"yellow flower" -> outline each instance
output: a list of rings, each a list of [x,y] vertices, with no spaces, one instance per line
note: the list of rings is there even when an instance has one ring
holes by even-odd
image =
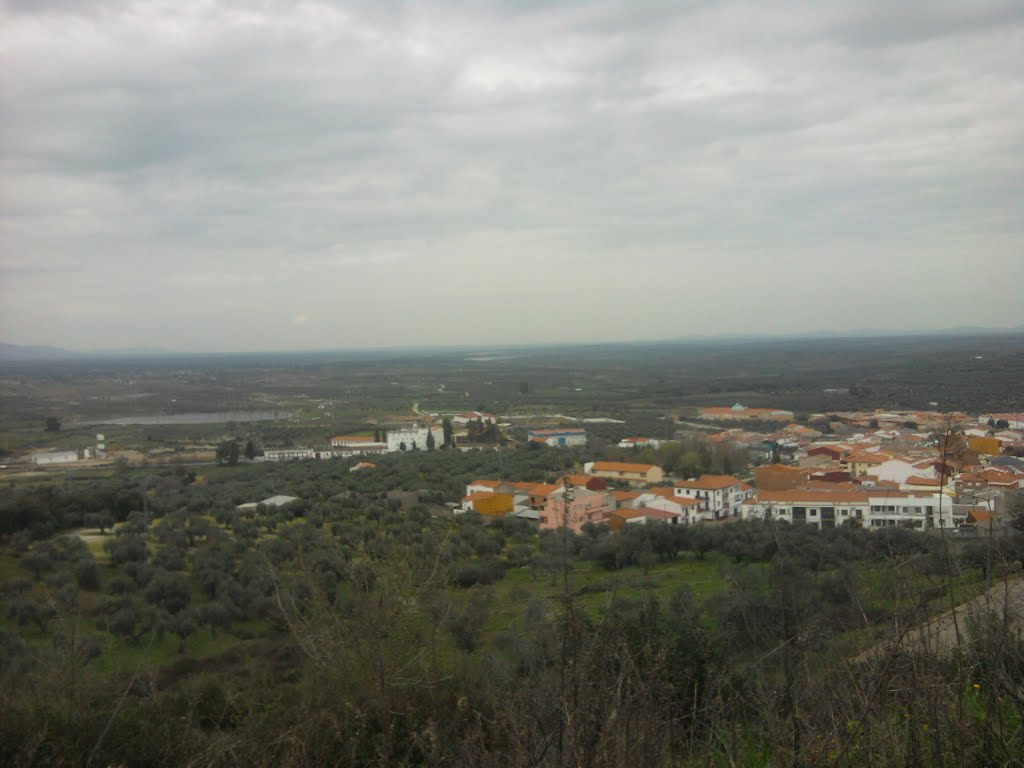
[[[978,689],[982,688],[981,687],[980,683],[974,683],[973,686],[973,688]]]

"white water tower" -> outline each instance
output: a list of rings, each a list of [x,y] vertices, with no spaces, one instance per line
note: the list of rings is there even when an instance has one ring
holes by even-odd
[[[105,441],[104,434],[97,433],[96,438],[96,450],[98,454],[106,451],[105,445]]]

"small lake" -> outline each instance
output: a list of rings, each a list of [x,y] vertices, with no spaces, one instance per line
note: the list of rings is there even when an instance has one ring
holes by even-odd
[[[79,423],[84,426],[105,424],[125,426],[136,425],[212,424],[216,423],[237,422],[269,421],[291,417],[292,413],[281,411],[228,411],[224,412],[167,414],[143,416],[134,416],[104,419]]]

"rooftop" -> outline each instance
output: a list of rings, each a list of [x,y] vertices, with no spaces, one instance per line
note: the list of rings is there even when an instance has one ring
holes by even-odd
[[[651,470],[657,468],[656,465],[637,463],[629,463],[605,461],[598,461],[593,463],[593,471],[600,471],[624,472],[645,474]]]
[[[724,475],[703,475],[696,479],[679,481],[675,483],[675,487],[705,490],[721,490],[732,486],[741,484],[740,480],[732,476]]]

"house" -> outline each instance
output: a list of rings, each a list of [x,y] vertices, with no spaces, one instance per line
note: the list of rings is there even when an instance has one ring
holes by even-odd
[[[608,515],[607,524],[611,530],[619,531],[627,525],[638,524],[642,525],[654,523],[680,524],[680,516],[675,512],[647,507],[639,507],[639,508],[615,510]]]
[[[807,481],[809,483],[815,482],[822,483],[849,483],[851,479],[849,472],[838,469],[823,468],[819,469],[813,470],[812,469]]]
[[[809,470],[782,464],[772,464],[756,467],[754,471],[755,477],[754,482],[758,491],[765,490],[781,490],[794,488],[800,485],[806,480]]]
[[[807,447],[806,452],[806,456],[821,456],[833,461],[840,462],[847,453],[849,449],[845,446],[841,444],[833,444],[813,444]]]
[[[45,465],[65,464],[79,461],[79,455],[77,451],[62,451],[60,452],[50,452],[33,454],[30,458],[32,463],[40,466]]]
[[[563,447],[584,446],[587,441],[587,432],[581,428],[558,428],[556,429],[534,429],[528,430],[527,437],[530,442],[538,443],[553,447]]]
[[[514,508],[514,498],[513,494],[478,491],[467,496],[462,499],[462,510],[466,512],[473,511],[482,515],[493,516],[502,516],[512,513]]]
[[[917,476],[910,476],[903,482],[899,484],[900,490],[913,491],[927,491],[938,492],[940,485],[940,480],[936,478],[932,478]]]
[[[434,446],[439,447],[443,446],[444,434],[442,426],[423,427],[419,426],[388,431],[386,438],[388,452],[427,450],[429,443],[428,436],[432,436]]]
[[[531,484],[526,491],[528,498],[527,505],[534,509],[541,510],[548,506],[550,501],[563,495],[565,491],[564,487],[560,485],[544,483]]]
[[[642,494],[638,491],[616,490],[612,490],[609,494],[612,500],[614,507],[619,508],[632,508],[637,500]]]
[[[910,477],[925,478],[935,477],[935,472],[933,468],[919,467],[913,462],[905,458],[898,457],[884,458],[882,462],[872,465],[862,464],[870,469],[863,474],[869,474],[884,482],[893,482],[899,484],[906,483]]]
[[[642,508],[655,509],[671,513],[676,516],[676,521],[688,525],[694,525],[702,520],[701,501],[697,499],[675,496],[673,488],[653,488],[648,491],[639,495],[632,503],[633,508]]]
[[[476,492],[495,492],[505,482],[500,480],[476,479],[469,483],[466,487],[465,495],[468,496]]]
[[[976,490],[989,488],[1003,490],[1015,490],[1024,488],[1024,475],[1018,475],[1013,472],[991,467],[975,471],[965,472],[958,477],[956,481],[957,486],[963,490]]]
[[[874,474],[876,468],[892,458],[889,454],[878,452],[857,451],[840,460],[840,465],[847,469],[853,478],[857,478],[869,474]]]
[[[674,488],[675,496],[696,499],[702,503],[700,509],[704,518],[710,520],[738,515],[738,506],[753,495],[753,488],[735,477],[726,475],[702,475],[700,478],[676,482]]]
[[[648,484],[660,482],[663,478],[663,471],[659,466],[648,464],[630,463],[606,461],[587,462],[584,466],[584,471],[597,477],[627,482],[634,485],[639,484]]]
[[[604,478],[586,474],[567,474],[558,479],[559,484],[568,484],[573,487],[578,488],[584,488],[588,490],[602,491],[607,490],[608,484]]]
[[[995,517],[991,511],[984,507],[970,507],[959,524],[959,534],[963,537],[977,537],[983,535],[992,535],[994,531],[1002,528],[1001,521]]]
[[[353,466],[348,470],[351,472],[355,472],[367,470],[376,468],[376,465],[374,463],[366,462],[359,462]]]
[[[539,524],[541,529],[557,529],[563,526],[578,534],[586,523],[604,523],[608,515],[614,509],[612,501],[608,493],[578,490],[568,499],[562,494],[548,496],[546,503],[541,512]]]

